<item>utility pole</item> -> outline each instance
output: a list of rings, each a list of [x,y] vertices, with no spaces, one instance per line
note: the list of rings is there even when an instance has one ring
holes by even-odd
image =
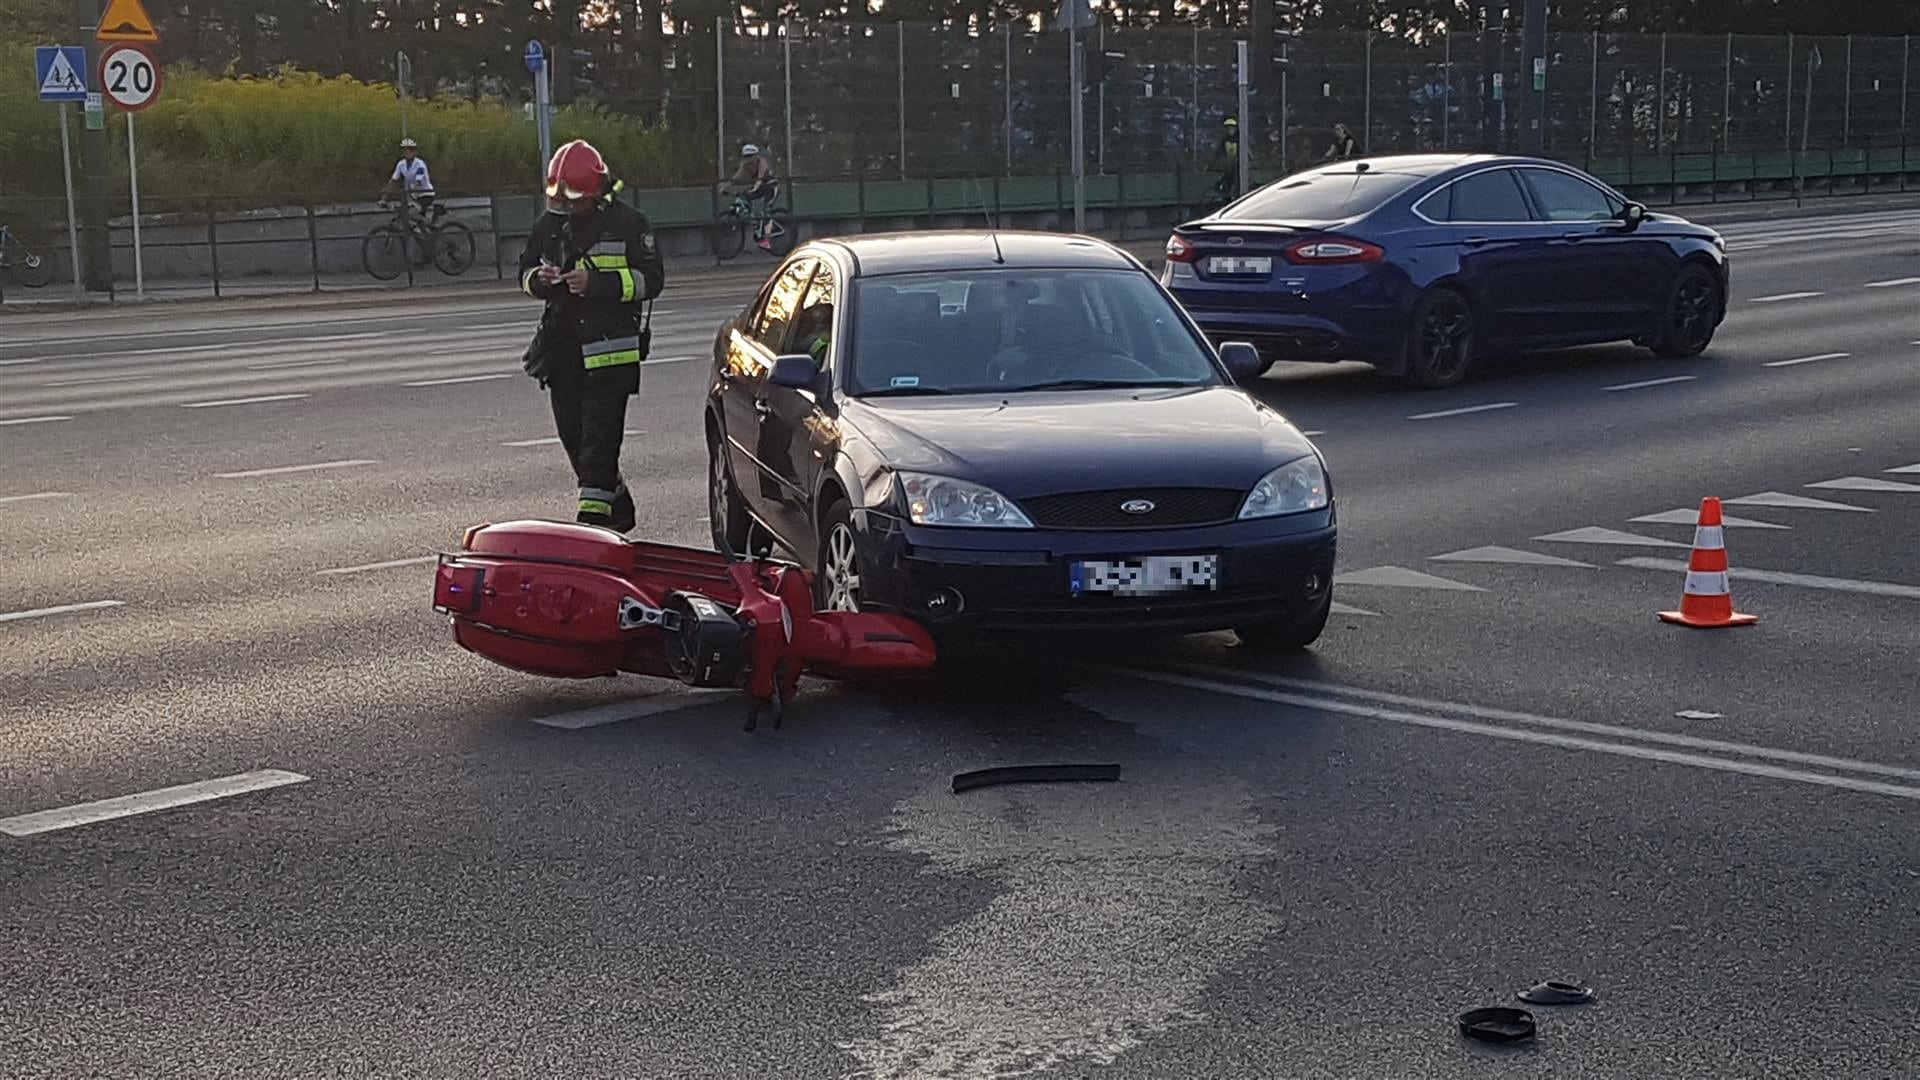
[[[106,186],[107,168],[107,144],[104,126],[97,128],[84,123],[80,132],[82,193],[79,206],[85,252],[83,272],[84,285],[91,292],[109,292],[112,287],[112,256]],[[73,0],[73,20],[87,51],[88,82],[93,83],[97,71],[101,47],[95,37],[101,15],[100,0]]]
[[[1545,94],[1547,73],[1546,38],[1547,0],[1526,0],[1524,15],[1523,38],[1526,66],[1523,77],[1529,80],[1523,98],[1523,148],[1526,153],[1537,156],[1543,153],[1546,121]]]

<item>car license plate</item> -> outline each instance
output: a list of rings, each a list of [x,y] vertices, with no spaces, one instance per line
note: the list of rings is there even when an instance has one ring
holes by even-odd
[[[1208,269],[1211,274],[1237,276],[1250,275],[1265,275],[1271,273],[1272,263],[1271,257],[1257,256],[1214,256],[1209,259]]]
[[[1070,586],[1073,595],[1110,594],[1127,596],[1162,595],[1197,590],[1215,590],[1218,584],[1217,555],[1176,555],[1112,561],[1075,561],[1070,566]]]

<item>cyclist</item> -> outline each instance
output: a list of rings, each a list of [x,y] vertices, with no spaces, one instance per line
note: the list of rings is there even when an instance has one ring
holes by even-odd
[[[1213,187],[1215,196],[1222,205],[1232,202],[1238,197],[1239,177],[1239,135],[1237,119],[1230,116],[1223,119],[1221,136],[1216,151],[1214,163],[1218,176]]]
[[[729,193],[744,197],[755,212],[756,222],[754,235],[756,243],[764,249],[771,250],[771,238],[766,235],[767,215],[760,211],[758,204],[764,202],[769,212],[776,188],[776,182],[771,165],[756,145],[749,142],[742,147],[740,166],[724,186]]]
[[[417,141],[405,137],[400,144],[402,156],[396,165],[381,199],[383,204],[397,192],[403,192],[424,216],[437,213],[435,206],[435,193],[427,163],[417,154]]]

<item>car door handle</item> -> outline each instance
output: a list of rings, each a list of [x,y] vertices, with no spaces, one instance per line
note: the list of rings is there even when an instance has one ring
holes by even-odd
[[[761,399],[756,399],[754,406],[755,411],[763,418],[771,417],[773,414],[773,408],[767,400],[763,398]]]
[[[1478,246],[1482,246],[1490,242],[1488,237],[1482,237],[1476,236],[1467,238],[1462,241],[1464,245],[1472,247]]]
[[[1567,241],[1576,242],[1587,238],[1589,234],[1578,232],[1567,232],[1561,234],[1561,239]]]

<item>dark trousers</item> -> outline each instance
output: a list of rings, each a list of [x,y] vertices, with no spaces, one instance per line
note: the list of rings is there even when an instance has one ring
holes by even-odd
[[[588,492],[615,492],[623,488],[620,460],[628,399],[638,391],[638,365],[631,364],[589,371],[582,366],[576,350],[571,358],[556,361],[549,375],[548,388],[557,434],[571,463],[584,499]]]

